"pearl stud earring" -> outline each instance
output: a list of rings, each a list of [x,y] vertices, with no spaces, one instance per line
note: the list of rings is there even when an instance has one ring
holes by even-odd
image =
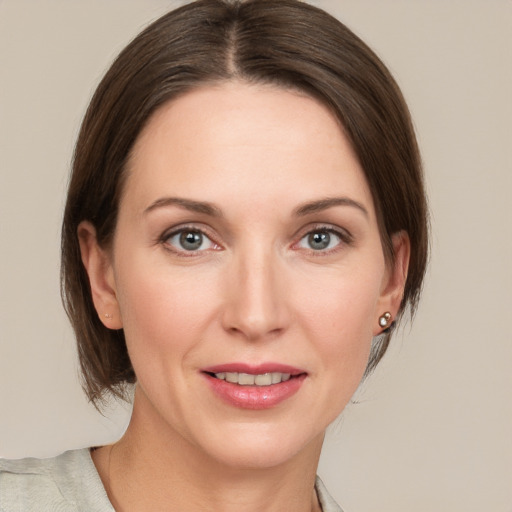
[[[385,329],[385,328],[389,327],[391,320],[392,317],[391,314],[392,313],[386,312],[384,314],[379,317],[379,326]]]

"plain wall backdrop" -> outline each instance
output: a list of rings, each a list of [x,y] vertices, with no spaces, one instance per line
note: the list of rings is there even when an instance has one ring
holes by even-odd
[[[329,431],[319,472],[333,495],[348,512],[393,511],[512,512],[512,213],[510,196],[512,189],[512,0],[319,0],[312,2],[336,15],[374,48],[395,75],[409,103],[423,154],[432,215],[433,249],[423,300],[415,322],[394,339],[393,348],[375,374],[362,385],[355,401]],[[117,52],[149,22],[180,2],[157,0],[0,0],[0,456],[50,456],[68,449],[109,442],[120,436],[129,417],[129,407],[116,405],[103,417],[86,402],[78,383],[74,341],[59,298],[59,231],[71,154],[81,119],[96,84]]]

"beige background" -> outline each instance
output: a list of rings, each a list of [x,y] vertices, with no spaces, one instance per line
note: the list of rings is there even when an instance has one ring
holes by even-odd
[[[376,374],[363,385],[356,405],[351,405],[329,433],[319,473],[347,512],[512,511],[512,214],[509,195],[512,188],[512,0],[319,0],[314,3],[334,13],[373,46],[395,74],[411,106],[423,151],[432,211],[433,254],[423,302],[413,327],[405,330]],[[77,382],[73,339],[60,304],[58,285],[60,219],[72,147],[83,112],[94,87],[112,58],[143,26],[176,3],[159,0],[0,0],[0,456],[52,455],[66,449],[107,442],[121,434],[129,413],[117,406],[105,417],[98,415],[84,400]]]

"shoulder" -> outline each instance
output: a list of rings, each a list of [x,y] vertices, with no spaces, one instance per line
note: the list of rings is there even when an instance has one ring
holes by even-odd
[[[83,510],[98,512],[109,512],[113,511],[91,458],[88,449],[67,451],[56,457],[44,459],[29,458],[17,460],[10,460],[0,459],[0,512],[76,512]]]
[[[340,506],[339,506],[328,492],[325,486],[319,477],[317,475],[315,486],[318,498],[323,512],[343,512]]]

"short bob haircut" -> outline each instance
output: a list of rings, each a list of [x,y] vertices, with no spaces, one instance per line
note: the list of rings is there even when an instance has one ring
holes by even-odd
[[[398,319],[408,307],[413,314],[420,295],[428,254],[428,219],[419,152],[408,109],[396,83],[379,58],[350,30],[326,12],[298,0],[198,0],[170,12],[151,24],[121,52],[97,88],[83,121],[76,145],[62,229],[62,247],[61,288],[64,305],[76,334],[84,391],[96,405],[110,392],[119,397],[126,397],[126,384],[135,382],[136,378],[127,351],[123,330],[109,330],[101,323],[93,304],[88,277],[81,260],[77,231],[80,221],[88,220],[96,227],[98,244],[108,249],[112,241],[130,153],[138,136],[154,112],[164,104],[195,88],[227,81],[274,85],[284,89],[300,91],[322,102],[340,122],[358,157],[373,197],[384,254],[389,263],[393,260],[391,236],[404,229],[411,243],[410,265]],[[374,340],[366,374],[373,370],[388,348],[392,328]]]

